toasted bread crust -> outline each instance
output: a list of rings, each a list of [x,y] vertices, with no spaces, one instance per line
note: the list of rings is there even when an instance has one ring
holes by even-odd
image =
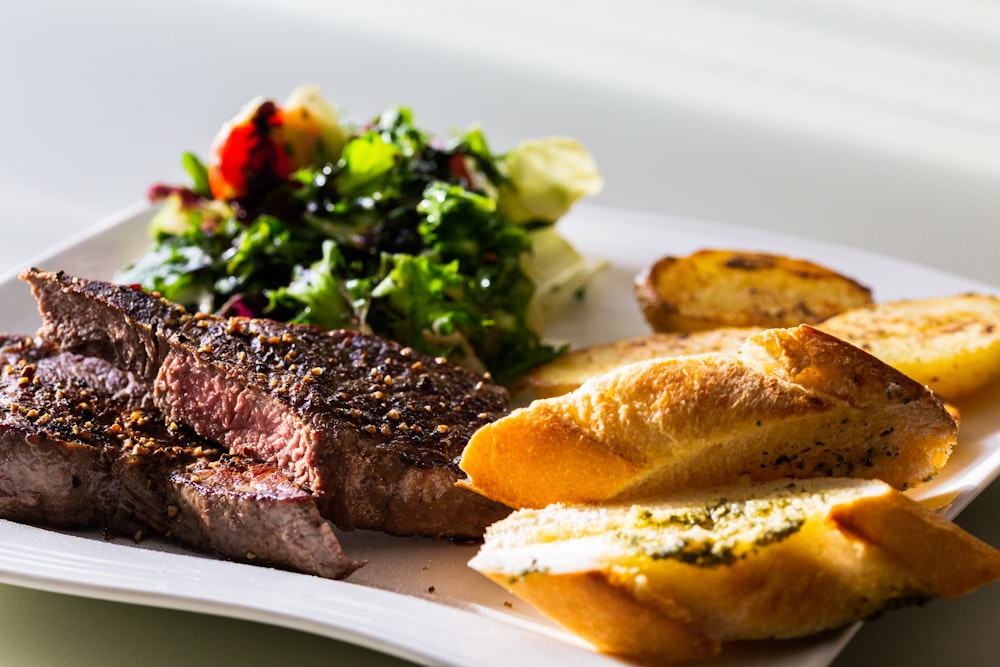
[[[953,296],[889,302],[848,310],[818,325],[821,329],[855,344],[925,385],[940,396],[954,402],[975,394],[1000,378],[1000,297],[983,294],[964,294]]]
[[[717,329],[683,333],[677,332],[657,333],[594,345],[570,351],[554,360],[535,369],[520,382],[536,398],[548,398],[573,391],[589,379],[630,363],[657,358],[717,352],[736,352],[748,336],[762,329],[752,327],[728,327]]]
[[[600,651],[653,662],[668,654],[673,661],[703,659],[717,655],[721,650],[721,642],[706,636],[687,611],[671,600],[661,598],[649,591],[637,590],[633,583],[605,573],[589,571],[530,578],[510,588],[522,599],[557,621],[568,630],[585,639]],[[504,574],[494,575],[486,574],[499,585],[507,587],[511,579]]]
[[[469,564],[600,649],[650,662],[712,657],[726,641],[799,637],[846,625],[899,605],[930,598],[958,596],[1000,578],[1000,553],[879,480],[833,479],[734,487],[691,494],[639,505],[565,506],[520,510],[489,528],[484,546]],[[686,545],[701,541],[712,549],[688,553]],[[700,507],[715,520],[699,518]]]
[[[849,534],[885,554],[898,571],[909,573],[930,596],[944,598],[957,597],[1000,577],[1000,555],[993,547],[972,537],[958,526],[948,521],[902,494],[886,494],[882,496],[860,499],[850,504],[832,508],[830,518],[842,533]]]
[[[593,502],[643,499],[677,491],[775,479],[841,476],[882,479],[897,488],[907,488],[931,478],[944,465],[957,438],[956,421],[930,391],[865,352],[834,337],[805,325],[792,329],[771,329],[751,336],[736,355],[706,354],[636,363],[592,379],[572,393],[535,402],[475,432],[459,464],[469,477],[467,487],[513,507],[541,507],[554,502]]]

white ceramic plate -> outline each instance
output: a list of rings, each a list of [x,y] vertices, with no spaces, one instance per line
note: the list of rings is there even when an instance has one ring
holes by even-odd
[[[0,520],[0,582],[71,594],[229,616],[284,626],[350,642],[420,663],[452,665],[571,664],[583,666],[622,664],[596,652],[465,566],[476,547],[358,532],[341,535],[346,553],[371,561],[345,583],[207,558],[159,541],[104,540],[97,534],[45,530]],[[595,208],[579,208],[560,225],[563,232],[585,255],[610,261],[584,303],[553,328],[552,335],[582,344],[640,334],[648,331],[630,294],[633,275],[663,254],[684,254],[706,246],[780,252],[821,262],[873,287],[878,300],[952,294],[970,291],[997,292],[988,286],[878,255],[802,239],[721,225]],[[1000,473],[1000,388],[963,407],[961,444],[939,479],[916,490],[913,496],[941,507],[948,517],[953,517]],[[148,210],[137,206],[31,263],[37,266],[103,279],[145,250]],[[856,628],[799,641],[765,642],[733,648],[713,664],[822,666],[831,663]],[[28,288],[11,275],[0,282],[4,331],[32,333],[40,323]]]

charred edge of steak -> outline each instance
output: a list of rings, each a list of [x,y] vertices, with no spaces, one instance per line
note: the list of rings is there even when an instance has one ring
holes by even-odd
[[[510,509],[454,484],[464,476],[456,464],[474,430],[509,411],[509,398],[506,390],[478,374],[416,352],[384,338],[350,331],[327,332],[312,326],[282,324],[267,319],[213,318],[192,319],[176,334],[155,385],[154,401],[171,418],[188,424],[205,437],[225,444],[231,451],[280,465],[294,480],[315,492],[321,511],[341,527],[375,529],[394,534],[476,539],[482,536],[486,526],[508,514]]]
[[[479,539],[487,526],[510,512],[509,508],[454,485],[465,476],[456,464],[473,431],[510,410],[507,391],[484,377],[374,336],[271,321],[187,314],[161,298],[127,287],[32,270],[22,275],[34,289],[45,323],[40,334],[62,347],[101,356],[134,373],[155,388],[154,401],[166,415],[237,453],[279,466],[297,483],[314,492],[321,513],[343,529],[368,528],[395,534]]]
[[[216,461],[201,462],[171,476],[170,499],[179,508],[207,523],[206,532],[214,525],[225,525],[225,531],[212,531],[214,549],[227,553],[243,554],[247,561],[270,564],[332,578],[343,578],[365,563],[344,558],[330,523],[321,517],[311,495],[295,485],[275,466],[251,461],[243,457],[227,455]]]
[[[136,379],[102,361],[55,351],[51,346],[27,339],[0,335],[0,516],[21,522],[71,528],[100,527],[108,533],[133,536],[147,531],[162,534],[186,545],[238,561],[268,565],[334,578],[345,577],[362,564],[345,558],[330,524],[321,517],[310,494],[292,484],[277,468],[238,457],[232,457],[183,428],[169,422],[157,410],[137,404],[133,394]]]
[[[144,291],[137,286],[118,285],[102,281],[80,279],[61,272],[49,272],[31,268],[21,273],[20,278],[29,283],[44,321],[39,336],[58,345],[61,349],[107,360],[139,377],[141,381],[150,387],[167,350],[167,340],[170,333],[191,317],[182,306],[169,302],[158,295]]]

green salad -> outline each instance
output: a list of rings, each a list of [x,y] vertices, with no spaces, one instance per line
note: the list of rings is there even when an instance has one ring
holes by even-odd
[[[187,152],[182,159],[191,183],[183,186],[154,185],[149,196],[161,204],[150,225],[153,242],[148,252],[114,278],[119,282],[137,284],[193,310],[314,324],[327,329],[351,328],[385,336],[424,352],[491,373],[499,383],[509,383],[562,351],[541,339],[547,318],[580,292],[599,264],[582,258],[556,231],[555,222],[581,197],[598,191],[602,184],[591,155],[574,139],[556,138],[525,141],[506,153],[494,155],[479,127],[442,140],[415,125],[410,108],[394,107],[361,125],[344,124],[314,86],[304,86],[281,105],[265,99],[254,99],[218,133],[207,161]]]

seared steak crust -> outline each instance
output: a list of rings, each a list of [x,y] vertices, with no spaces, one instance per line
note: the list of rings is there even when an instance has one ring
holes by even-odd
[[[219,459],[210,461],[201,460],[171,474],[167,499],[183,513],[197,518],[199,524],[174,522],[168,526],[174,536],[203,550],[226,554],[237,560],[284,568],[331,578],[344,578],[365,563],[347,559],[342,551],[330,523],[321,517],[311,495],[293,483],[275,466],[252,461],[244,457],[224,455]]]
[[[45,321],[41,334],[65,348],[99,354],[153,383],[155,404],[173,421],[189,425],[202,436],[225,445],[232,452],[277,465],[296,483],[312,491],[322,514],[341,527],[375,529],[398,535],[480,538],[486,526],[509,513],[508,508],[454,485],[463,475],[456,463],[473,431],[509,411],[508,392],[485,377],[416,352],[380,337],[347,331],[326,332],[315,327],[255,319],[190,316],[162,299],[136,289],[33,270],[22,275],[32,286]]]
[[[199,317],[180,329],[155,384],[155,400],[164,413],[235,452],[280,465],[299,483],[315,491],[321,511],[343,528],[370,528],[392,533],[471,538],[481,536],[485,526],[510,512],[507,508],[454,485],[462,475],[456,463],[473,431],[506,412],[508,402],[507,391],[478,375],[426,356],[382,338],[351,331],[327,332],[315,327],[289,325],[262,319]]]
[[[109,533],[135,536],[147,532],[163,534],[189,546],[235,560],[256,562],[331,577],[344,577],[360,565],[344,557],[329,523],[321,518],[309,494],[291,483],[277,468],[222,454],[220,449],[172,422],[148,404],[143,386],[132,376],[101,360],[56,351],[53,347],[24,337],[0,337],[0,517],[35,524],[77,528],[100,527]]]
[[[60,349],[112,361],[120,368],[134,374],[150,387],[168,349],[167,339],[170,334],[191,317],[183,307],[143,291],[135,286],[119,285],[102,281],[82,280],[62,272],[44,272],[30,268],[20,276],[29,282],[42,314],[46,315],[38,336],[43,339],[58,343]]]

